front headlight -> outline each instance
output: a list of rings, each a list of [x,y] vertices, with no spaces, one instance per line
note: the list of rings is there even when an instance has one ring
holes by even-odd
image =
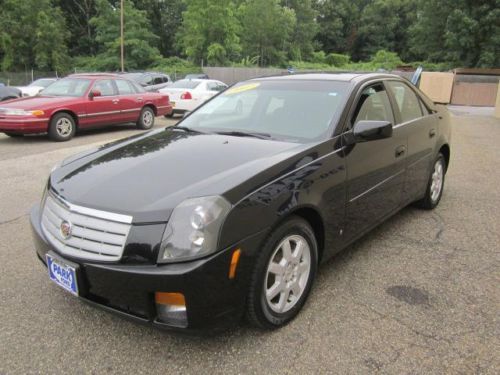
[[[231,204],[227,200],[220,196],[211,196],[207,197],[194,198],[186,200],[175,208],[167,225],[162,241],[158,259],[158,263],[166,263],[187,260],[204,256],[216,251],[220,229],[225,219],[231,208]]]
[[[40,110],[34,110],[28,111],[20,109],[7,109],[3,111],[3,114],[13,116],[31,116],[29,115],[38,116],[36,117],[45,115],[44,111]]]

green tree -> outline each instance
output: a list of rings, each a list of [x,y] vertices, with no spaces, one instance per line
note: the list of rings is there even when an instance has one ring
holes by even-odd
[[[319,28],[316,19],[317,13],[315,9],[313,9],[312,0],[285,0],[284,5],[289,8],[294,10],[296,17],[296,24],[291,37],[291,54],[290,58],[293,60],[306,60],[310,59],[315,49],[314,40]]]
[[[146,11],[149,22],[150,21],[152,29],[155,35],[159,36],[158,44],[157,45],[162,55],[167,56],[175,55],[178,51],[176,44],[176,35],[182,23],[182,13],[186,8],[186,3],[182,0],[134,0],[134,4],[138,9]]]
[[[412,24],[416,9],[415,4],[413,0],[376,0],[369,4],[362,10],[358,32],[356,46],[351,52],[354,59],[359,60],[366,60],[376,52],[383,49],[393,51],[405,58],[407,58],[409,54],[407,50],[409,37],[408,26]]]
[[[238,35],[240,27],[236,14],[236,8],[235,3],[231,0],[220,0],[216,2],[208,0],[185,0],[187,7],[183,13],[183,23],[177,35],[179,43],[183,52],[188,58],[196,63],[203,61],[207,62],[209,50],[211,51],[211,60],[212,62],[216,52],[218,63],[225,64],[238,58],[241,50],[240,41]]]
[[[54,7],[50,0],[26,0],[22,1],[10,0],[4,0],[1,5],[2,13],[0,20],[0,54],[2,70],[12,70],[16,71],[34,68],[40,69],[64,71],[70,66],[70,60],[68,56],[66,42],[68,37],[68,33],[62,12],[59,7]]]
[[[473,67],[494,67],[500,65],[500,0],[419,0],[418,5],[418,15],[416,23],[411,27],[412,38],[408,44],[414,58],[434,62],[442,62],[449,61],[458,66]]]
[[[317,20],[319,28],[316,39],[326,52],[345,53],[351,54],[356,40],[360,14],[363,5],[358,2],[350,0],[318,0],[315,5],[318,13]]]
[[[152,65],[161,57],[158,49],[154,46],[157,42],[158,38],[150,29],[150,25],[146,16],[146,12],[136,9],[130,0],[124,0],[124,32],[125,64],[126,70],[142,69]],[[97,54],[93,68],[101,70],[120,70],[120,15],[119,0],[115,4],[111,3],[107,0],[96,0],[97,15],[91,19],[90,23],[95,29],[97,48]]]
[[[68,43],[69,51],[72,55],[90,55],[95,53],[95,35],[94,30],[89,21],[96,15],[96,7],[95,0],[56,0],[54,3],[61,8],[68,27],[69,35]]]
[[[282,65],[286,63],[291,46],[292,37],[296,23],[295,10],[281,6],[279,0],[247,0],[240,5],[239,12],[242,25],[242,30],[241,37],[243,49],[248,56],[259,56],[259,66],[272,65]]]

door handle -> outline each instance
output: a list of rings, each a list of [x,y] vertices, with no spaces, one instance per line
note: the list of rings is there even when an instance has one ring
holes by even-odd
[[[114,99],[113,98],[112,103],[115,104],[119,103],[119,99]]]
[[[137,99],[137,100],[142,102],[144,100],[142,99],[144,98],[140,97],[138,98]]]
[[[429,137],[432,138],[436,135],[436,131],[435,129],[431,129],[429,132]]]
[[[398,146],[395,151],[395,156],[396,158],[400,157],[404,155],[406,151],[406,147],[402,145],[400,146]]]

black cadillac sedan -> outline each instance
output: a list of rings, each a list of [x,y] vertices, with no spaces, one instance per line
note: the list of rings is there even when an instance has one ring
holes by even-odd
[[[439,204],[450,156],[450,128],[446,110],[437,106],[412,85],[397,76],[377,74],[309,74],[258,79],[239,83],[209,101],[174,126],[106,145],[66,159],[52,170],[40,205],[33,207],[31,219],[38,258],[47,266],[50,279],[67,291],[90,303],[138,321],[161,327],[193,330],[218,326],[240,320],[244,315],[254,325],[270,329],[282,326],[295,317],[305,303],[320,264],[408,204],[415,203],[425,209],[432,209]]]

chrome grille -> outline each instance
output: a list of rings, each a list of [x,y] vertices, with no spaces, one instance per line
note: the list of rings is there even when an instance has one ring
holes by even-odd
[[[89,260],[104,261],[116,261],[121,258],[123,250],[131,225],[132,217],[83,207],[71,204],[49,192],[45,201],[42,216],[42,229],[44,234],[57,251],[65,255]],[[71,234],[65,237],[62,232],[61,227],[62,222],[67,222],[71,227]]]

